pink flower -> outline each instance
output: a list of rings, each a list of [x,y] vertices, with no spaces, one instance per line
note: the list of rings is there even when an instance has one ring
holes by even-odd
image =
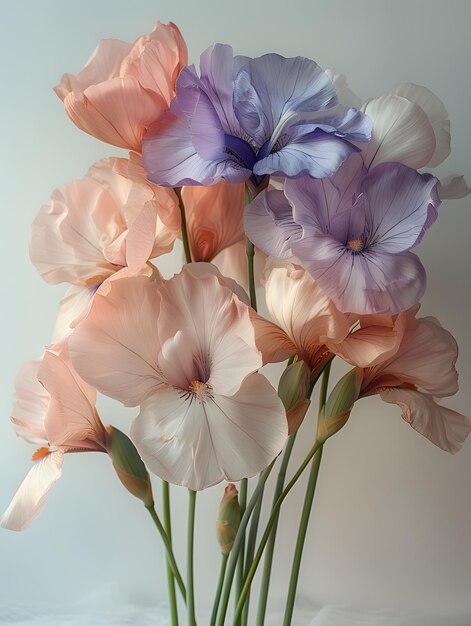
[[[32,457],[34,464],[21,484],[4,514],[0,518],[1,526],[13,530],[23,530],[31,524],[42,510],[52,486],[61,476],[64,453],[83,451],[95,451],[106,452],[106,432],[95,408],[96,392],[79,378],[71,366],[64,349],[59,352],[46,351],[42,361],[30,361],[22,367],[16,379],[15,398],[12,421],[18,436],[38,447]]]
[[[131,436],[146,465],[164,480],[199,490],[224,480],[233,481],[258,474],[279,454],[287,438],[287,421],[282,402],[266,378],[256,372],[262,365],[262,357],[255,343],[254,329],[249,317],[249,307],[235,295],[236,283],[222,277],[212,264],[194,263],[184,267],[182,272],[162,285],[143,276],[128,278],[113,282],[107,295],[97,294],[87,316],[74,331],[70,339],[71,356],[77,371],[99,390],[129,406],[140,406],[140,412],[131,427]]]
[[[458,347],[452,335],[442,327],[436,319],[430,317],[414,319],[414,310],[408,313],[406,330],[398,351],[395,355],[381,364],[364,370],[360,398],[378,393],[385,402],[398,404],[402,411],[402,418],[416,430],[445,451],[456,453],[471,430],[471,420],[457,412],[438,404],[437,399],[450,396],[458,391],[457,374],[455,366],[458,353]]]
[[[65,74],[54,90],[64,103],[67,114],[79,128],[101,140],[116,146],[140,152],[143,137],[149,125],[158,119],[168,107],[175,93],[175,83],[181,69],[187,65],[187,52],[186,45],[176,25],[158,23],[150,34],[139,38],[132,44],[112,39],[102,40],[83,69],[77,75]]]
[[[403,316],[352,316],[340,312],[329,297],[325,294],[307,271],[288,262],[272,262],[269,267],[266,282],[266,302],[273,323],[255,314],[251,314],[256,330],[257,343],[264,356],[264,363],[284,360],[294,354],[307,363],[315,375],[333,355],[338,355],[348,362],[363,367],[375,364],[390,357],[398,348],[403,332]]]
[[[67,294],[62,304],[58,324],[58,331],[53,338],[55,342],[64,340],[69,324],[85,310],[95,292],[105,280],[115,276],[121,271],[121,275],[143,271],[150,273],[154,270],[145,266],[148,260],[171,250],[179,230],[173,230],[164,224],[160,216],[161,211],[165,216],[166,221],[171,222],[166,190],[161,194],[160,189],[138,178],[133,169],[133,179],[128,176],[129,162],[125,159],[110,158],[102,160],[92,166],[85,177],[67,184],[53,192],[50,204],[42,208],[32,226],[30,245],[30,257],[44,279],[50,283],[68,282],[74,286]]]

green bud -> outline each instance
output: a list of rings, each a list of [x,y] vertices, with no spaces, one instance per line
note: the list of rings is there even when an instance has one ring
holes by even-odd
[[[357,400],[359,395],[363,376],[363,371],[358,368],[354,368],[338,381],[330,394],[325,406],[321,412],[318,423],[318,432],[317,437],[320,442],[324,442],[342,428],[348,420],[355,401]]]
[[[305,400],[309,388],[310,378],[310,371],[307,365],[302,361],[296,361],[287,367],[280,378],[278,389],[278,394],[284,405],[286,410],[288,411]]]
[[[150,478],[146,468],[138,452],[130,438],[121,431],[112,426],[108,426],[107,450],[115,470],[120,480],[127,490],[133,495],[143,501],[145,507],[151,507],[154,503]]]
[[[240,522],[240,508],[238,500],[238,492],[236,487],[233,483],[229,483],[226,487],[220,505],[216,525],[216,531],[217,539],[223,555],[229,554],[232,549],[239,526]]]

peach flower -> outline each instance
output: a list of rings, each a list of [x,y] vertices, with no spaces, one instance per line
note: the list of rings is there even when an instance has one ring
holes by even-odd
[[[72,333],[69,342],[72,360],[78,372],[101,391],[129,406],[140,406],[140,412],[131,426],[131,437],[148,468],[165,480],[199,491],[222,480],[235,481],[258,474],[281,452],[287,437],[287,421],[283,404],[266,378],[257,372],[262,365],[262,358],[256,344],[248,306],[234,294],[235,283],[226,279],[210,263],[193,263],[184,267],[181,273],[161,285],[143,276],[128,278],[112,282],[107,295],[97,294],[87,316]]]
[[[38,447],[32,458],[34,462],[32,467],[16,492],[8,508],[0,518],[0,526],[13,530],[23,530],[33,522],[42,510],[52,486],[61,476],[64,453],[83,451],[95,451],[106,452],[106,432],[95,408],[96,392],[79,378],[71,366],[63,349],[57,353],[47,349],[42,361],[30,361],[22,367],[16,379],[14,404],[12,421],[18,436]]]
[[[54,90],[64,103],[65,110],[74,123],[82,130],[101,140],[116,146],[140,152],[143,137],[149,125],[158,119],[167,108],[174,95],[175,85],[179,72],[187,63],[187,52],[186,45],[179,30],[174,23],[164,24],[158,23],[150,34],[138,38],[133,44],[113,39],[102,40],[83,69],[77,74],[65,74]]]

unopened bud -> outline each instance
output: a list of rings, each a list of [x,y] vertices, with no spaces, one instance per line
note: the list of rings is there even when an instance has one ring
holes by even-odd
[[[226,487],[220,505],[216,525],[216,535],[223,555],[229,554],[232,549],[239,526],[240,522],[240,508],[238,498],[238,492],[236,487],[233,483],[229,483]]]
[[[363,371],[358,368],[354,368],[338,381],[330,394],[326,404],[319,415],[317,439],[321,442],[325,442],[330,437],[340,430],[348,420],[355,401],[358,399],[363,376]]]
[[[147,507],[153,506],[154,503],[150,478],[146,468],[136,448],[130,438],[121,431],[112,426],[108,426],[107,451],[112,461],[115,470],[120,480],[127,490],[133,495],[143,501],[144,505]]]
[[[288,366],[281,375],[278,387],[278,394],[284,405],[287,411],[291,409],[306,399],[310,381],[310,371],[307,365],[302,361],[296,361]]]

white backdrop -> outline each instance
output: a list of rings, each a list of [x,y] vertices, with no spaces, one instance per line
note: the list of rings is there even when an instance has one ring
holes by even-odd
[[[29,467],[31,448],[16,438],[9,423],[14,375],[23,361],[40,354],[50,337],[57,302],[64,289],[45,285],[29,262],[27,250],[29,224],[55,187],[83,175],[91,162],[121,152],[80,132],[68,119],[52,89],[63,73],[79,71],[100,39],[110,37],[131,40],[150,30],[156,20],[177,22],[187,40],[191,61],[197,61],[200,52],[216,41],[231,43],[238,53],[253,55],[273,51],[289,56],[304,55],[347,75],[351,88],[363,97],[380,95],[404,80],[426,85],[444,100],[452,121],[452,155],[440,168],[440,174],[465,173],[471,182],[471,96],[469,74],[471,5],[470,1],[408,0],[300,0],[296,2],[240,0],[234,2],[147,0],[132,3],[121,0],[23,0],[17,3],[1,0],[0,41],[1,76],[0,123],[1,170],[0,203],[3,219],[0,250],[2,267],[1,316],[0,509],[4,508]],[[471,442],[454,458],[435,448],[402,421],[398,409],[370,398],[359,403],[345,429],[326,446],[300,585],[303,594],[317,603],[349,601],[364,606],[412,608],[455,615],[471,615]],[[166,589],[160,541],[143,507],[121,488],[105,455],[69,455],[63,474],[38,522],[23,534],[0,531],[0,602],[70,604],[104,585],[115,585],[122,601],[148,602],[164,598]],[[435,316],[454,333],[460,345],[461,392],[448,406],[469,414],[471,404],[470,271],[471,198],[443,204],[439,220],[421,244],[420,254],[430,277],[422,313]],[[211,600],[219,557],[213,534],[213,518],[223,487],[217,487],[199,497],[198,540],[198,603],[203,606]],[[278,598],[285,587],[285,568],[304,490],[298,487],[283,518],[274,586]],[[133,413],[105,400],[101,404],[103,420],[125,427]],[[183,538],[186,494],[179,490],[175,500],[176,529]],[[167,274],[177,267],[178,256],[166,263]],[[312,423],[304,426],[307,449]]]

